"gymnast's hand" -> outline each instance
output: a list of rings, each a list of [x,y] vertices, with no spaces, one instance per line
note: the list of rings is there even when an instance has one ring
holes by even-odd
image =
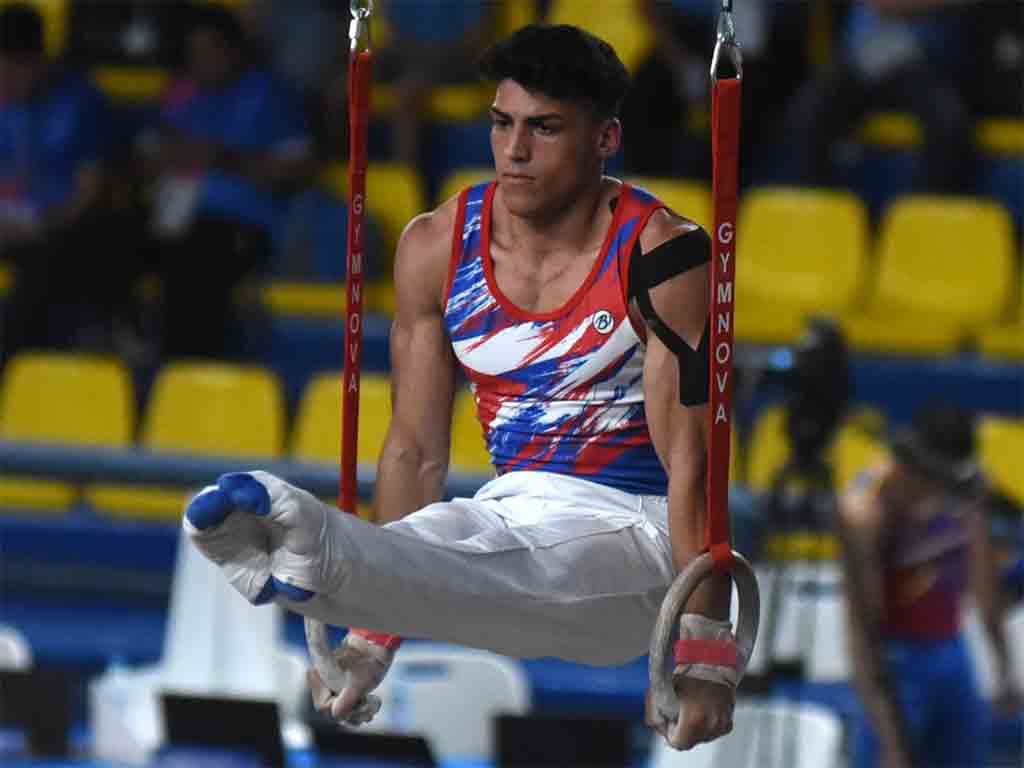
[[[335,693],[326,685],[315,668],[309,668],[307,678],[316,710],[339,723],[346,725],[360,725],[371,721],[382,705],[379,697],[370,694],[381,682],[390,667],[396,651],[388,648],[357,632],[350,631],[334,653],[336,665],[345,675],[345,684],[341,691]]]
[[[337,590],[343,581],[343,559],[337,549],[337,537],[330,536],[334,521],[341,513],[332,510],[312,495],[265,472],[255,472],[221,475],[216,485],[205,488],[186,506],[183,522],[184,531],[202,554],[221,568],[230,583],[254,606],[274,601],[293,608],[295,603],[303,603],[318,595],[328,595]]]

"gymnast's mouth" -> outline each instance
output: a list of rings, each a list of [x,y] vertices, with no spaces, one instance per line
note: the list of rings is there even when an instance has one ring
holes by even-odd
[[[504,181],[516,184],[530,183],[535,181],[534,177],[521,174],[502,174],[500,178]]]

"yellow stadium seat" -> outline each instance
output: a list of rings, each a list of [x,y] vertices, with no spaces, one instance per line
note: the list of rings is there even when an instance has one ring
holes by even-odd
[[[340,465],[341,425],[340,370],[319,373],[309,381],[299,405],[291,438],[291,457],[299,461]],[[371,373],[362,373],[361,380],[358,450],[358,463],[376,465],[390,418],[390,384],[387,376]],[[373,516],[371,505],[359,502],[357,512],[362,519],[371,520]],[[324,499],[333,506],[337,504],[337,499]]]
[[[1019,504],[1024,504],[1024,421],[990,416],[982,419],[978,431],[980,460],[983,468],[994,486],[1012,498]]]
[[[857,130],[857,137],[863,143],[885,148],[898,149],[914,149],[921,145],[922,139],[922,132],[920,121],[914,116],[908,113],[890,112],[880,112],[867,115]]]
[[[373,163],[368,166],[366,180],[367,210],[369,214],[380,227],[385,249],[384,263],[390,265],[400,235],[410,220],[428,208],[421,178],[415,169],[400,163]],[[346,164],[335,163],[326,167],[321,174],[320,182],[339,199],[347,201],[348,193],[348,169]]]
[[[134,436],[136,417],[133,384],[127,368],[119,361],[109,358],[36,352],[25,352],[13,357],[4,372],[0,392],[0,437],[5,440],[57,443],[81,446],[128,447]],[[79,490],[73,484],[0,476],[0,507],[46,510],[66,510],[77,500]]]
[[[202,456],[235,457],[252,460],[280,458],[284,444],[285,408],[280,385],[275,376],[266,369],[222,363],[177,362],[167,364],[156,377],[145,412],[141,440],[143,447],[155,451]],[[171,487],[121,486],[99,484],[86,490],[85,498],[93,508],[111,516],[158,520],[178,520],[191,490]]]
[[[1024,119],[1016,118],[991,118],[978,121],[975,127],[975,142],[979,149],[988,154],[1024,156]]]
[[[1024,271],[1022,271],[1022,282],[1020,290],[1020,300],[1016,316],[1008,320],[980,329],[975,340],[980,350],[985,356],[1019,361],[1024,360]]]
[[[329,371],[315,375],[307,385],[299,406],[292,434],[291,457],[301,461],[338,464],[340,459],[341,431],[341,375],[339,371]],[[358,462],[376,466],[388,429],[391,411],[389,378],[383,374],[362,373],[360,381],[358,452]]]
[[[463,189],[476,184],[494,179],[495,173],[493,167],[464,167],[456,170],[447,175],[441,182],[439,187],[437,204],[442,203],[459,194]]]
[[[336,319],[339,324],[343,324],[346,304],[346,287],[344,283],[303,282],[282,280],[276,280],[261,285],[261,298],[263,306],[273,315],[289,315],[323,319]]]
[[[466,122],[479,118],[488,108],[493,98],[494,88],[488,84],[473,82],[463,83],[443,84],[433,89],[429,94],[426,105],[426,117],[441,122]],[[376,115],[392,115],[398,108],[398,93],[393,85],[386,83],[375,83],[371,93],[371,110]]]
[[[982,353],[987,356],[1018,361],[1024,360],[1024,312],[1022,312],[1021,319],[1013,322],[990,327],[980,332],[977,339],[978,345]]]
[[[95,68],[91,72],[91,78],[95,85],[113,101],[120,102],[155,102],[159,99],[171,76],[169,71],[155,67],[109,66]]]
[[[287,315],[322,320],[334,320],[343,325],[347,303],[346,285],[342,282],[306,282],[286,280],[272,280],[259,286],[260,300],[264,308],[272,315]],[[364,311],[393,315],[395,306],[395,294],[392,280],[383,279],[363,283],[363,301]]]
[[[807,319],[814,315],[837,315],[853,308],[861,298],[867,265],[868,241],[868,218],[864,205],[850,193],[824,190],[778,188],[761,188],[743,197],[738,215],[738,248],[736,298],[736,339],[751,343],[792,343],[798,338]]]
[[[519,29],[539,20],[539,8],[537,0],[504,0],[497,9],[497,37],[502,38],[507,37]]]
[[[653,46],[653,37],[648,23],[639,10],[636,0],[603,0],[597,3],[592,0],[552,0],[547,13],[547,22],[551,24],[567,24],[577,26],[606,41],[612,46],[630,73],[634,73]]]
[[[676,213],[695,222],[710,233],[712,225],[712,208],[710,188],[704,182],[679,180],[670,178],[637,177],[628,179],[630,183],[645,189],[657,197]]]
[[[769,406],[758,416],[748,440],[746,454],[746,480],[751,489],[757,491],[764,491],[769,489],[776,474],[789,458],[790,450],[785,425],[785,410],[780,406]]]
[[[478,418],[475,398],[471,389],[460,389],[456,396],[454,406],[451,442],[451,468],[456,471],[484,473],[494,473],[491,458],[484,441],[482,427]]]
[[[909,113],[891,112],[880,112],[867,115],[857,129],[857,137],[863,143],[885,148],[900,149],[916,149],[922,144],[923,132],[919,119]],[[974,143],[977,148],[986,154],[1017,155],[1024,154],[1024,120],[1008,117],[982,119],[976,122],[974,128]]]
[[[47,55],[51,57],[58,57],[63,54],[67,44],[67,30],[70,7],[70,0],[20,0],[37,9],[43,21],[44,43]],[[0,8],[1,8],[19,0],[0,0]]]
[[[913,196],[900,199],[886,212],[881,227],[876,282],[865,311],[843,318],[843,328],[852,347],[876,351],[917,354],[946,354],[957,351],[975,331],[1006,316],[1014,284],[1012,220],[1006,210],[995,202],[970,198]]]

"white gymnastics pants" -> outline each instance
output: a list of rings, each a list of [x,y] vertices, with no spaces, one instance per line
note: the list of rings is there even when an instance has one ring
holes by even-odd
[[[477,647],[520,658],[551,656],[588,664],[607,665],[621,664],[646,652],[663,597],[675,574],[670,548],[666,497],[634,495],[581,479],[546,472],[512,472],[490,481],[472,498],[434,504],[382,528],[345,514],[338,549],[346,560],[344,587],[329,596],[329,623]]]

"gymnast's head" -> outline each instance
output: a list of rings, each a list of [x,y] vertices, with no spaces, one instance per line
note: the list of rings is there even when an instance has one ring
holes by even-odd
[[[481,58],[481,75],[497,86],[491,109],[491,141],[497,175],[507,204],[515,212],[527,216],[530,210],[550,210],[550,206],[569,201],[587,185],[599,181],[604,164],[620,148],[622,131],[618,116],[630,83],[626,68],[608,43],[578,28],[565,25],[529,25],[494,46]]]

